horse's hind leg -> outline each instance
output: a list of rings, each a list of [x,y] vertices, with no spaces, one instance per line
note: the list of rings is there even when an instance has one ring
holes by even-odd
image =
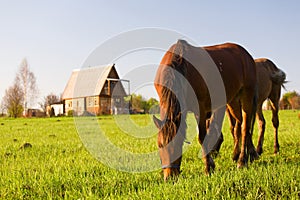
[[[256,149],[258,154],[261,155],[263,152],[264,133],[265,131],[265,121],[262,111],[262,104],[259,104],[257,108],[257,113],[256,117],[258,121],[259,135],[257,148]]]
[[[246,165],[248,158],[248,154],[250,157],[250,161],[254,161],[253,160],[258,158],[259,157],[253,144],[252,139],[252,134],[251,130],[253,123],[252,125],[252,120],[256,120],[255,119],[256,104],[254,104],[254,98],[255,94],[252,88],[244,88],[243,94],[241,98],[242,112],[242,118],[243,116],[242,124],[242,128],[241,147],[241,151],[238,162],[238,168]]]
[[[241,130],[242,117],[241,108],[240,104],[239,99],[236,99],[234,100],[228,104],[227,114],[229,118],[230,123],[231,131],[234,141],[234,148],[232,160],[237,161],[240,155],[241,150],[240,149]]]
[[[272,112],[272,121],[274,129],[274,154],[277,154],[279,151],[278,133],[279,121],[278,113],[279,109],[279,105],[280,91],[280,87],[279,89],[279,93],[278,91],[276,95],[276,93],[272,91],[273,93],[274,94],[270,96]]]
[[[279,152],[279,148],[280,146],[278,140],[278,132],[279,122],[278,113],[278,109],[274,110],[272,110],[273,114],[272,121],[274,129],[274,154],[277,154]]]
[[[234,140],[235,135],[234,137],[234,130],[236,121],[232,114],[230,112],[229,107],[227,107],[226,112],[227,115],[229,120],[230,131],[232,135],[232,136]]]

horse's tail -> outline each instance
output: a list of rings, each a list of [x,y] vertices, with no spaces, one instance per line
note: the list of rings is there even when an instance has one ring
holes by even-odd
[[[286,76],[285,72],[284,72],[280,69],[276,70],[278,71],[273,71],[270,76],[271,79],[273,83],[278,84],[276,85],[281,85],[285,90],[285,88],[284,84],[288,82],[286,80]]]

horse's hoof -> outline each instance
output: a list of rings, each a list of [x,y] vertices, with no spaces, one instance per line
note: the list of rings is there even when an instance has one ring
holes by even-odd
[[[238,169],[243,168],[247,166],[247,160],[245,158],[241,158],[238,160],[237,167]]]
[[[205,169],[205,174],[206,176],[210,176],[214,171],[214,167],[213,169]]]
[[[274,153],[275,155],[279,154],[279,148],[275,147],[274,148]]]
[[[262,155],[263,151],[264,150],[260,147],[256,147],[258,148],[256,150],[258,155]]]
[[[215,168],[215,164],[212,158],[209,158],[208,163],[208,164],[205,169],[205,173],[206,175],[210,175],[214,170]]]
[[[234,162],[237,162],[239,158],[239,153],[234,153],[232,159]]]
[[[245,163],[238,163],[237,166],[238,169],[241,169],[247,166]]]
[[[208,165],[205,169],[205,174],[206,176],[210,176],[213,170],[214,169],[211,169]]]
[[[208,176],[210,176],[211,172],[206,169],[205,171],[205,175]]]
[[[255,151],[254,151],[250,153],[250,162],[254,162],[252,161],[259,159],[259,154]]]
[[[238,158],[239,156],[234,155],[232,158],[233,161],[236,162],[238,161]]]

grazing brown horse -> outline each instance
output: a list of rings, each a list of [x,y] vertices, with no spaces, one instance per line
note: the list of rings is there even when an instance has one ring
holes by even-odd
[[[257,75],[258,91],[258,104],[256,117],[258,121],[259,131],[258,145],[256,149],[258,154],[262,154],[263,150],[263,146],[265,127],[265,121],[262,110],[262,105],[265,100],[269,98],[270,102],[272,111],[272,121],[274,129],[274,152],[276,155],[279,151],[278,133],[279,121],[278,115],[279,107],[279,103],[281,92],[281,87],[284,87],[283,83],[286,83],[285,78],[286,80],[286,75],[283,71],[276,67],[274,63],[268,59],[264,58],[258,58],[260,59],[255,59]],[[231,132],[235,140],[235,144],[238,143],[240,135],[238,132],[235,132],[235,128],[236,130],[240,129],[236,123],[235,119],[230,113],[227,108],[227,114],[229,118]]]
[[[154,85],[159,96],[161,109],[160,116],[162,120],[153,117],[154,122],[159,129],[158,138],[158,142],[159,152],[165,180],[170,176],[179,174],[181,162],[182,148],[185,136],[186,126],[185,120],[187,111],[191,111],[195,114],[198,125],[199,134],[198,138],[199,142],[202,146],[202,151],[206,174],[211,172],[215,167],[214,161],[210,155],[211,147],[209,147],[210,143],[215,141],[205,142],[209,135],[206,129],[206,121],[214,112],[219,110],[237,99],[241,102],[240,115],[233,113],[236,120],[242,123],[241,150],[239,154],[238,167],[246,166],[249,154],[251,160],[258,157],[254,146],[252,142],[252,134],[251,132],[255,118],[256,106],[256,73],[254,60],[250,54],[242,47],[236,44],[229,43],[206,47],[196,47],[189,44],[183,40],[178,40],[164,55],[157,71]],[[217,95],[213,94],[215,90],[222,95],[222,91],[217,89],[222,84],[224,91],[224,101],[218,99]],[[207,76],[214,68],[217,72],[216,76]],[[219,75],[223,83],[217,82]]]

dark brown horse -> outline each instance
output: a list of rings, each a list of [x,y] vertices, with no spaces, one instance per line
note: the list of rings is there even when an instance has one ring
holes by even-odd
[[[258,104],[256,117],[258,121],[259,131],[259,135],[257,149],[257,154],[262,154],[263,150],[263,146],[265,127],[265,120],[263,115],[262,108],[263,102],[269,98],[272,111],[272,121],[274,129],[274,152],[275,154],[279,152],[278,132],[279,122],[278,114],[279,108],[279,103],[281,92],[281,87],[284,87],[285,79],[286,79],[286,75],[283,71],[276,67],[274,63],[268,59],[264,58],[255,59],[257,75],[258,91]],[[230,109],[227,109],[227,114],[229,118],[231,132],[233,136],[235,141],[235,146],[237,142],[238,143],[240,135],[238,132],[235,132],[235,128],[236,130],[240,129],[236,123],[235,119],[233,117],[230,112]]]
[[[251,132],[255,118],[256,106],[256,73],[254,60],[248,52],[242,47],[236,44],[228,43],[214,46],[204,47],[195,47],[180,39],[176,44],[172,45],[163,57],[157,72],[154,85],[160,98],[161,113],[160,114],[162,121],[153,116],[154,122],[159,129],[158,138],[158,144],[165,181],[170,176],[179,174],[181,162],[182,148],[185,136],[186,126],[185,120],[187,111],[191,111],[195,114],[198,124],[199,134],[198,138],[199,142],[202,146],[202,151],[205,168],[205,172],[208,173],[214,169],[215,165],[210,153],[211,150],[218,138],[211,136],[207,134],[206,125],[206,120],[214,113],[219,110],[225,111],[224,107],[237,99],[241,102],[240,116],[237,114],[233,115],[238,121],[242,123],[241,150],[239,154],[238,167],[246,166],[249,154],[251,160],[258,157],[254,146],[252,142],[252,134]],[[211,73],[214,69],[218,73]],[[220,127],[222,124],[215,124]]]

